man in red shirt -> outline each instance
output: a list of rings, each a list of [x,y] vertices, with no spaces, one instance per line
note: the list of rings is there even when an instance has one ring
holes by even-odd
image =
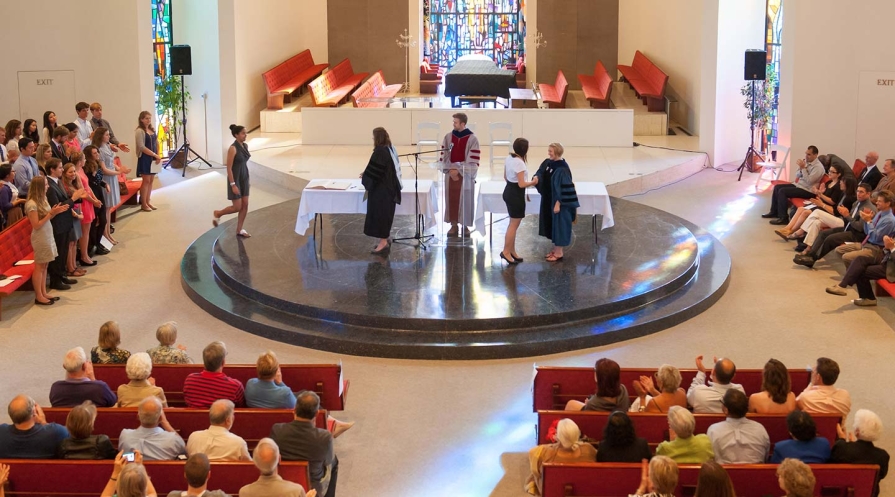
[[[203,349],[203,359],[205,370],[199,373],[192,373],[185,379],[183,389],[185,402],[189,408],[210,408],[211,404],[220,399],[226,399],[232,401],[236,407],[245,407],[244,388],[242,382],[224,375],[223,370],[227,353],[225,343],[216,340]]]

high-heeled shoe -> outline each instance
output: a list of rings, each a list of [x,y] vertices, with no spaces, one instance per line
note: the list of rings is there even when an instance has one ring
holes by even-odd
[[[509,259],[501,252],[499,257],[510,265],[515,265],[519,263],[518,261]]]
[[[511,252],[511,255],[516,262],[519,263],[524,262],[524,260],[522,257],[518,257],[516,254],[512,254]]]

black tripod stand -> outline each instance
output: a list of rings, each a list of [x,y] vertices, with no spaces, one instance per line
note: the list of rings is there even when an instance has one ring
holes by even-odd
[[[199,160],[206,164],[210,169],[214,167],[203,157],[191,148],[187,135],[187,122],[185,110],[185,93],[183,75],[180,75],[181,81],[181,104],[182,120],[184,140],[182,145],[176,150],[173,156],[175,158],[183,152],[183,166],[182,177],[185,177],[185,173],[188,165],[198,160]],[[168,167],[171,163],[170,159],[163,167]],[[190,159],[190,154],[194,155],[194,158]]]
[[[448,149],[438,149],[440,150],[423,151],[405,154],[396,156],[399,158],[413,156],[416,163],[412,167],[414,174],[415,222],[415,234],[411,237],[395,238],[394,241],[398,242],[414,240],[417,242],[417,246],[427,251],[426,243],[435,235],[423,235],[424,228],[425,230],[423,217],[420,211],[420,207],[418,185],[418,181],[419,157],[424,154],[448,151]]]
[[[750,145],[743,162],[738,168],[739,174],[738,181],[741,181],[743,171],[748,167],[749,172],[753,172],[754,157],[758,157],[761,158],[761,153],[754,148],[755,111],[755,81],[751,80],[751,103],[750,126]]]

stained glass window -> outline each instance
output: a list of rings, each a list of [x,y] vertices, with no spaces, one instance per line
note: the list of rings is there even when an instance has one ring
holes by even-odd
[[[152,14],[152,34],[155,85],[157,89],[161,81],[165,79],[170,72],[170,48],[173,43],[172,35],[171,0],[151,0]],[[167,137],[168,116],[163,116],[159,104],[159,93],[155,91],[155,101],[157,113],[158,130],[158,137],[163,149],[167,147],[168,142]]]
[[[483,54],[491,58],[500,65],[515,61],[524,51],[525,22],[524,13],[524,0],[424,0],[423,13],[424,53],[431,62],[450,67],[463,55],[472,54]]]
[[[783,12],[782,5],[784,0],[767,0],[766,44],[768,71],[768,76],[773,86],[773,103],[768,122],[767,139],[769,144],[776,144],[778,137],[778,112],[780,69],[780,63],[782,51],[782,43]]]

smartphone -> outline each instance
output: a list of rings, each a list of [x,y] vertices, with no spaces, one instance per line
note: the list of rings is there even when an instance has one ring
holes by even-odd
[[[135,458],[135,456],[134,452],[128,452],[123,454],[124,459],[128,462],[134,462]]]

